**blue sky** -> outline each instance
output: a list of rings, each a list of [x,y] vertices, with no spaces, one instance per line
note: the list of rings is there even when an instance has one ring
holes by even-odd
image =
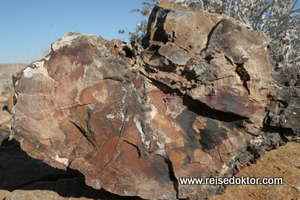
[[[145,0],[0,0],[0,63],[12,63],[14,62],[29,63],[35,60],[43,58],[45,54],[50,49],[50,45],[67,33],[71,31],[78,31],[83,33],[100,35],[108,40],[115,39],[128,40],[127,34],[118,34],[118,30],[123,29],[129,31],[134,31],[137,23],[144,19],[139,12],[130,13],[130,10],[143,7],[141,3]]]
[[[25,63],[29,63],[35,60],[43,58],[46,53],[48,53],[51,44],[70,31],[78,31],[83,33],[100,35],[106,39],[120,39],[124,41],[128,40],[128,34],[118,34],[118,30],[123,29],[129,31],[134,31],[137,23],[144,19],[140,13],[129,13],[131,9],[142,8],[142,2],[145,0],[0,0],[0,63],[12,63],[16,62]],[[300,1],[296,7],[299,7]]]

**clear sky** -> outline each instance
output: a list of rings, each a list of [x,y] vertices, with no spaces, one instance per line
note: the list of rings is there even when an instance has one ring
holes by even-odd
[[[145,0],[0,0],[0,63],[12,63],[16,62],[25,63],[30,63],[35,60],[43,58],[50,49],[50,45],[67,33],[71,31],[76,31],[89,34],[96,34],[101,36],[108,40],[115,39],[120,39],[124,41],[128,41],[128,34],[118,34],[118,30],[123,29],[129,31],[134,31],[137,23],[144,19],[139,12],[129,13],[133,9],[142,8],[142,2]],[[299,0],[297,6],[299,9]]]
[[[145,0],[0,0],[0,63],[12,63],[14,62],[29,63],[35,60],[43,58],[46,53],[50,50],[50,45],[67,33],[71,31],[76,31],[89,34],[96,34],[101,36],[108,40],[115,39],[120,39],[124,41],[128,41],[128,34],[118,34],[118,30],[123,29],[129,31],[134,31],[137,23],[144,19],[140,13],[130,13],[130,10],[144,7],[141,3]]]

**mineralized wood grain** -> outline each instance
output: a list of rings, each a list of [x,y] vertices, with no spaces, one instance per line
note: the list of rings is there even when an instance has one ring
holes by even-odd
[[[99,36],[70,32],[52,45],[52,51],[48,56],[29,65],[26,69],[15,75],[16,102],[13,110],[14,116],[12,122],[14,137],[19,140],[23,149],[31,156],[42,160],[52,166],[63,169],[70,168],[78,170],[85,176],[86,184],[97,189],[103,188],[113,193],[126,196],[137,196],[147,199],[204,199],[224,190],[224,185],[180,185],[178,179],[186,177],[228,177],[236,173],[249,162],[253,161],[267,150],[274,148],[290,140],[299,140],[299,88],[295,82],[288,85],[279,83],[280,77],[297,70],[292,67],[290,71],[286,70],[284,62],[274,60],[275,50],[271,47],[272,41],[263,33],[252,29],[224,15],[211,14],[196,7],[183,7],[163,2],[154,8],[149,19],[148,32],[140,44],[135,43],[133,47],[118,40],[107,41]]]

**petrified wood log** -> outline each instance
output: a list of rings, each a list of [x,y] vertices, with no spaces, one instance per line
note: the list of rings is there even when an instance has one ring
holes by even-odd
[[[78,170],[85,176],[86,184],[98,189],[102,188],[113,193],[128,196],[139,196],[146,199],[175,199],[179,198],[202,199],[223,191],[224,185],[180,185],[179,179],[185,177],[230,177],[249,162],[253,161],[267,150],[277,147],[290,140],[297,140],[300,128],[299,77],[299,69],[295,67],[285,67],[284,61],[277,59],[281,49],[263,33],[223,15],[211,14],[196,7],[184,7],[163,2],[154,8],[149,19],[148,32],[141,42],[130,45],[117,40],[107,41],[99,36],[70,32],[52,45],[52,51],[48,56],[31,64],[15,76],[16,102],[13,110],[14,116],[12,122],[14,137],[19,140],[23,149],[31,156],[42,160],[52,166],[63,169],[70,168]]]

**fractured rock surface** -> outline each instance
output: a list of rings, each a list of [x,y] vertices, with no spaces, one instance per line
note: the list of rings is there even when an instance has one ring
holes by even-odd
[[[51,53],[44,58],[29,65],[15,76],[16,102],[13,111],[12,125],[15,138],[20,141],[21,147],[31,156],[41,160],[56,168],[65,169],[70,168],[80,171],[85,177],[86,184],[97,189],[102,188],[110,192],[125,196],[137,196],[147,199],[176,199],[180,198],[201,199],[212,196],[223,191],[224,185],[180,185],[178,179],[186,177],[231,177],[249,162],[259,157],[266,151],[279,146],[291,140],[298,141],[300,127],[299,76],[299,67],[285,67],[284,61],[277,59],[279,49],[262,31],[256,31],[224,15],[211,14],[196,7],[183,7],[173,4],[162,3],[153,9],[149,19],[148,32],[141,42],[130,45],[117,40],[107,41],[99,36],[71,32],[53,44]]]

